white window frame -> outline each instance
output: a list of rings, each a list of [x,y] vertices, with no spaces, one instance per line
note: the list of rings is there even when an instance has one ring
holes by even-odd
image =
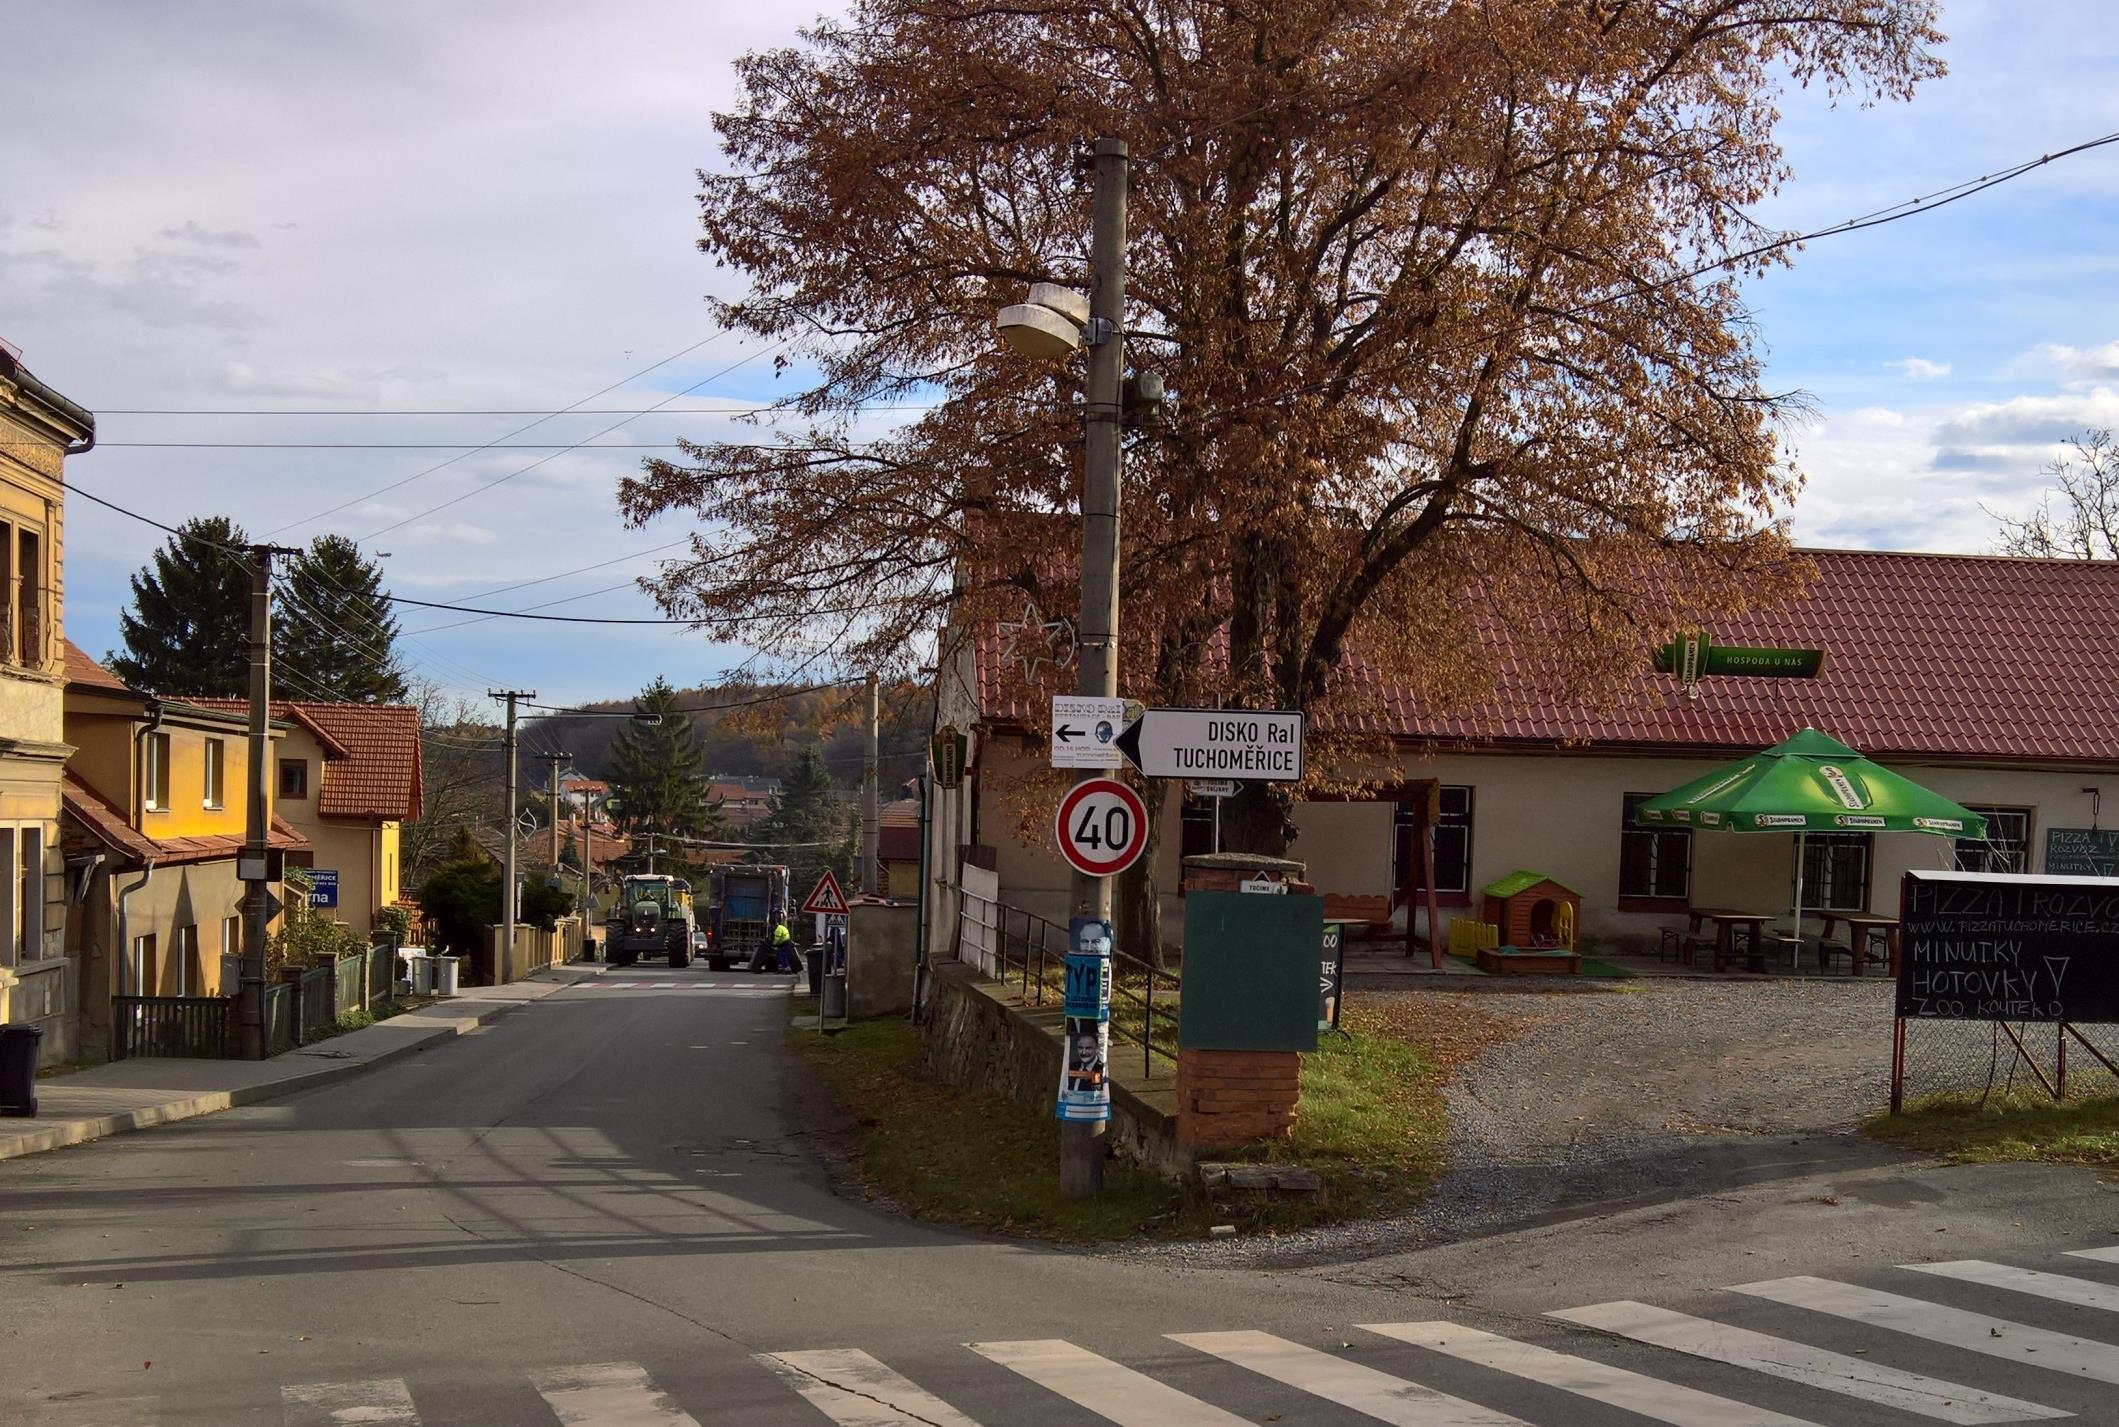
[[[172,734],[157,731],[148,735],[145,741],[146,748],[143,775],[143,802],[146,812],[168,812],[170,765],[173,760]]]
[[[0,893],[0,965],[17,966],[45,960],[45,921],[48,911],[45,862],[50,844],[47,826],[40,821],[0,823],[0,878],[5,884]],[[34,865],[24,860],[34,842]]]
[[[2023,834],[2020,844],[1993,840],[1956,839],[1953,846],[1953,864],[1958,870],[1981,872],[2027,873],[2030,869],[2034,853],[2033,837],[2035,830],[2034,810],[2028,807],[1979,806],[1968,809],[1987,818],[1990,836],[1996,829],[1997,822],[2004,819],[2020,820]],[[2020,848],[2014,866],[2002,865],[2007,859],[2006,849],[2013,846]],[[1968,861],[1976,861],[1978,865],[1968,865]]]
[[[210,737],[205,740],[202,782],[202,808],[211,811],[225,810],[226,739]]]

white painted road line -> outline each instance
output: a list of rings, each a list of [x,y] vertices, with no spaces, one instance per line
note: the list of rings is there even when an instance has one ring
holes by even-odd
[[[2028,1270],[1990,1262],[1975,1260],[1901,1265],[1910,1270],[2040,1297],[2084,1307],[2119,1312],[2119,1286],[2072,1277]]]
[[[1815,1427],[1804,1420],[1607,1365],[1446,1322],[1359,1324],[1363,1329],[1598,1401],[1677,1427]]]
[[[1986,1392],[1800,1343],[1630,1301],[1620,1301],[1552,1313],[1548,1316],[1712,1361],[1727,1363],[1808,1386],[1966,1427],[2067,1417],[2073,1414],[2011,1397]]]
[[[1520,1419],[1431,1389],[1424,1386],[1260,1331],[1170,1334],[1171,1339],[1310,1394],[1398,1427],[1527,1427]]]
[[[980,1427],[975,1422],[860,1350],[820,1350],[754,1355],[756,1361],[771,1370],[838,1427],[906,1427],[910,1424],[927,1424],[931,1427]]]
[[[2098,1262],[2119,1264],[2119,1246],[2084,1250],[2070,1251],[2070,1256]]]
[[[531,1374],[531,1382],[565,1427],[699,1427],[697,1421],[657,1388],[638,1364],[621,1362],[550,1369]]]
[[[968,1344],[973,1351],[1039,1384],[1052,1392],[1123,1427],[1252,1427],[1244,1420],[1138,1372],[1061,1340],[1031,1340],[1010,1342]]]
[[[2119,1347],[1884,1292],[1811,1277],[1799,1276],[1734,1287],[1733,1291],[1852,1320],[1953,1347],[2119,1386]]]
[[[367,1427],[418,1427],[419,1420],[407,1386],[403,1379],[379,1379],[362,1381],[283,1386],[282,1395],[284,1427],[350,1427],[351,1423]]]

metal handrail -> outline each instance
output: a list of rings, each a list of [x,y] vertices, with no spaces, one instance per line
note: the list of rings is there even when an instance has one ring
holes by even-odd
[[[1069,941],[1067,929],[1034,913],[994,901],[997,969],[1003,984],[1015,984],[1018,969],[1022,996],[1032,1005],[1044,1006],[1048,986],[1056,991]],[[1154,1075],[1157,982],[1161,983],[1166,993],[1181,990],[1181,975],[1113,948],[1113,1003],[1123,996],[1129,1004],[1141,1008],[1140,1032],[1113,1018],[1112,1034],[1143,1049],[1143,1076]],[[1161,1019],[1168,1026],[1172,1017],[1166,1000]],[[1020,920],[1021,931],[1014,930],[1010,919]],[[1141,986],[1138,992],[1128,984],[1129,980]],[[1169,1025],[1170,1036],[1174,1042],[1175,1026]],[[1172,1053],[1164,1051],[1165,1060],[1173,1059]]]

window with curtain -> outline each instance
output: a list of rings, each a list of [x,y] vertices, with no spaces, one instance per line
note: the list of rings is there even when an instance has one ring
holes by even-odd
[[[146,805],[149,810],[161,811],[170,808],[170,796],[171,734],[157,733],[146,738],[146,764],[145,775]]]
[[[1624,899],[1688,901],[1694,832],[1690,829],[1639,825],[1636,816],[1638,805],[1656,795],[1645,793],[1623,794],[1619,896]]]

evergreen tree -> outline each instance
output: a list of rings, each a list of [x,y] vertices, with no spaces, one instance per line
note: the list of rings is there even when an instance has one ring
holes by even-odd
[[[248,689],[247,643],[251,574],[245,560],[233,552],[249,544],[246,533],[226,517],[212,516],[186,521],[153,557],[150,564],[131,577],[132,607],[119,614],[125,651],[107,657],[113,671],[135,689],[173,697],[241,697]]]
[[[760,846],[760,859],[789,866],[792,896],[798,901],[806,896],[826,869],[833,871],[850,894],[855,839],[854,810],[831,778],[821,747],[814,743],[803,746],[752,836]]]
[[[274,660],[284,661],[300,682],[302,695],[363,703],[393,703],[405,700],[408,686],[394,645],[401,629],[383,592],[380,564],[364,557],[355,542],[337,535],[321,535],[289,565],[284,599],[275,605]]]
[[[635,701],[635,711],[658,721],[628,725],[614,741],[610,752],[612,793],[609,808],[616,821],[645,849],[644,838],[704,838],[724,831],[722,820],[705,799],[705,754],[697,731],[686,714],[679,711],[677,693],[659,676]],[[675,846],[661,845],[664,860],[681,856]]]

